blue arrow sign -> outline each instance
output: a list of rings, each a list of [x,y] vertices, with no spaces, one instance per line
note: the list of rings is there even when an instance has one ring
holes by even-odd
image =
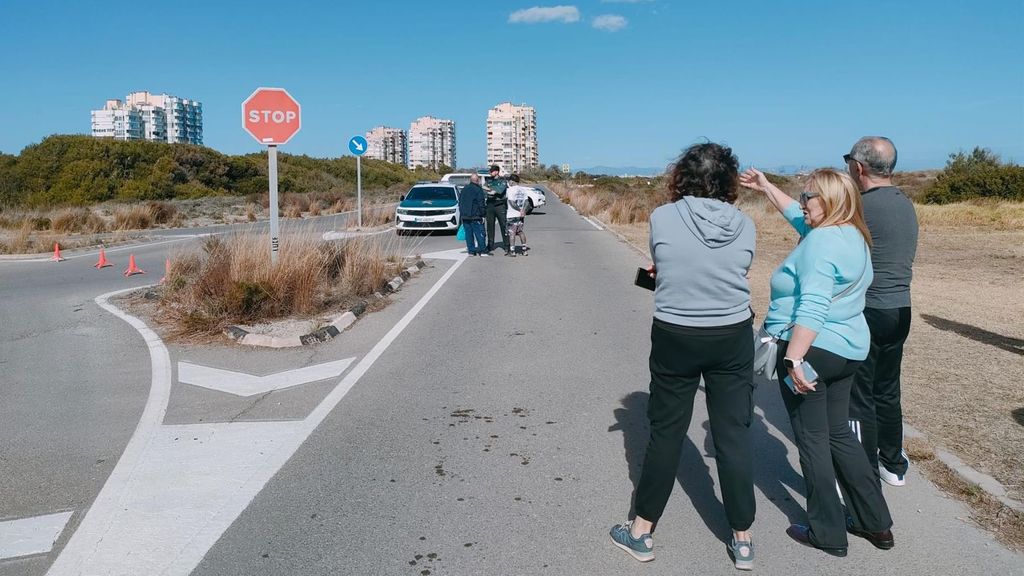
[[[363,155],[367,150],[368,144],[366,139],[362,136],[357,135],[351,138],[348,143],[348,146],[351,153],[357,156]]]

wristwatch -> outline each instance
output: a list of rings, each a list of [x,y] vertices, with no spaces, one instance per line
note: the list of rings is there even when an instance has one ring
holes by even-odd
[[[783,360],[784,366],[788,369],[793,369],[805,362],[803,358],[799,358],[793,359],[795,358],[784,357]]]

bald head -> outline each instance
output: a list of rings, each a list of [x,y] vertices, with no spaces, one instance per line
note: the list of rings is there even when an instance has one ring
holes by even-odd
[[[477,174],[472,174],[470,177],[470,182],[475,184],[479,184],[480,182],[480,176]]]
[[[897,151],[892,141],[885,137],[877,136],[866,136],[857,141],[852,148],[849,155],[851,159],[855,160],[862,165],[869,176],[884,178],[890,178],[893,174],[897,159]]]

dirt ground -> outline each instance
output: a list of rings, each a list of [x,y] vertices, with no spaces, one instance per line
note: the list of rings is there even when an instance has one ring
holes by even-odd
[[[905,420],[925,434],[929,442],[953,452],[976,469],[991,475],[1005,485],[1011,497],[1024,502],[1024,377],[1024,229],[1008,230],[922,225],[912,287],[914,319],[904,355],[902,389]],[[747,207],[758,226],[757,254],[750,274],[754,308],[760,316],[767,309],[770,274],[794,246],[797,236],[778,215],[763,211],[759,205]],[[610,226],[646,254],[647,250],[647,225]]]

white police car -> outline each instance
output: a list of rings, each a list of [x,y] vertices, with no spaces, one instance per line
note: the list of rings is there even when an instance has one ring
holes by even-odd
[[[453,183],[443,182],[419,183],[412,187],[407,194],[403,195],[396,209],[395,220],[398,234],[413,231],[427,232],[432,231],[457,231],[461,218],[458,206],[458,187]]]
[[[527,214],[531,214],[535,208],[546,204],[546,196],[544,190],[520,184],[518,184],[527,190],[527,205],[526,210]],[[459,189],[469,183],[472,174],[468,173],[452,173],[442,176],[442,182],[451,183],[457,185]],[[486,187],[493,179],[489,174],[483,173],[478,173],[481,179],[481,184]],[[517,185],[513,182],[509,182],[509,185]]]

